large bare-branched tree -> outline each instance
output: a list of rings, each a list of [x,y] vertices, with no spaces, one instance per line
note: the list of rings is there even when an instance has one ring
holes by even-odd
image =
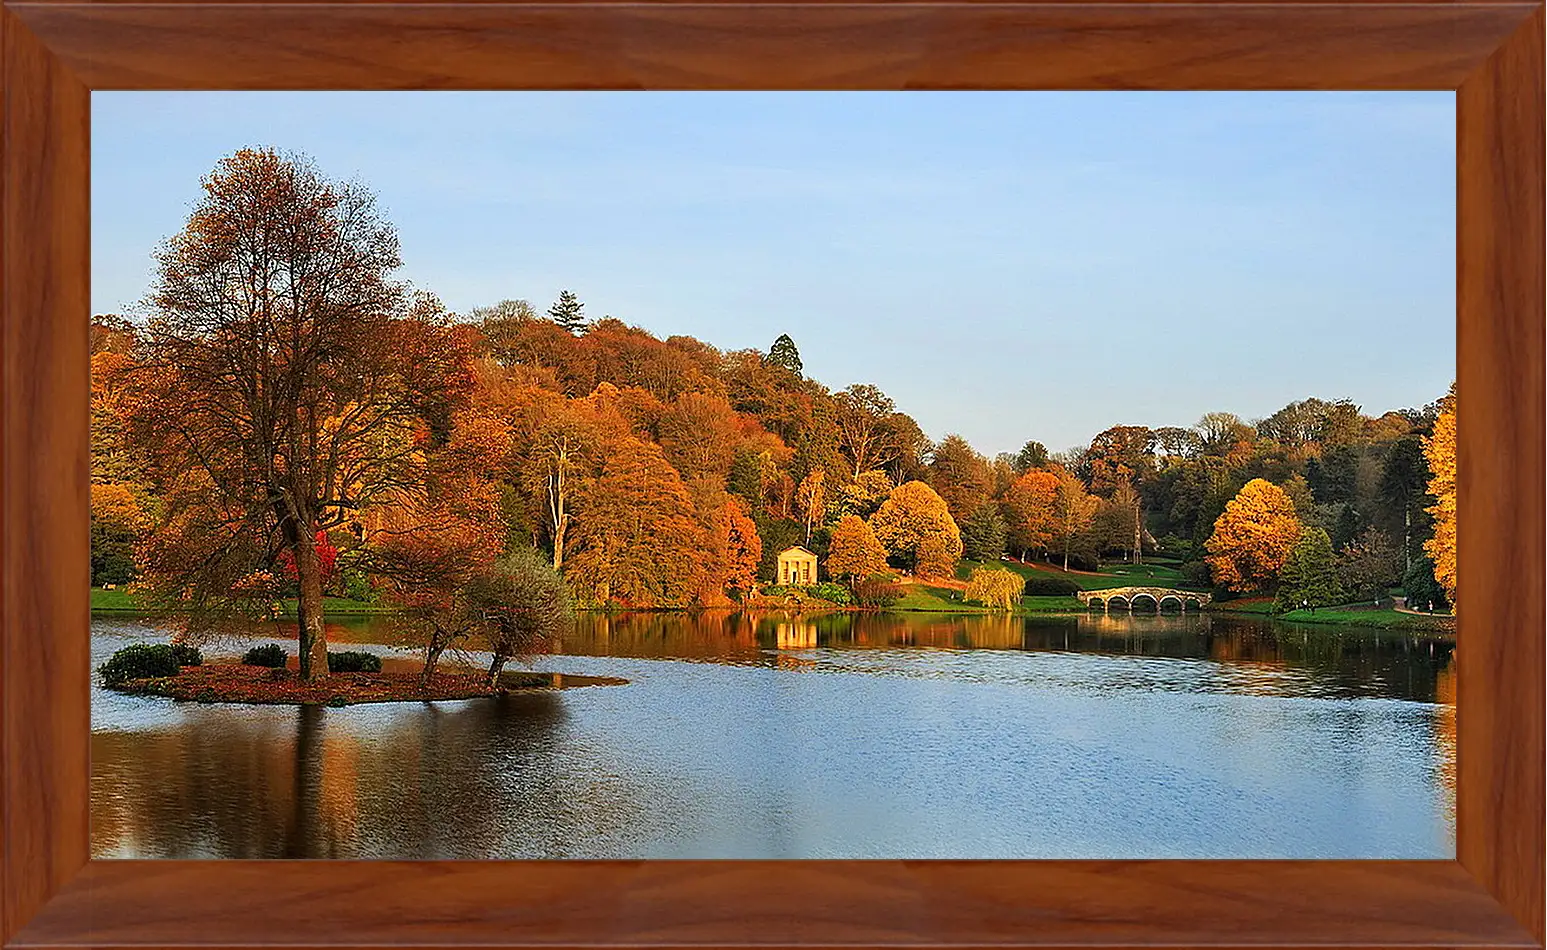
[[[306,157],[245,149],[226,158],[203,181],[204,193],[181,232],[163,244],[140,343],[139,396],[134,431],[164,475],[166,519],[142,552],[146,583],[164,604],[174,604],[194,633],[273,595],[265,587],[282,555],[293,562],[299,592],[300,670],[305,679],[326,675],[322,579],[315,538],[361,509],[421,483],[425,449],[444,434],[452,411],[469,382],[461,338],[432,299],[412,297],[392,276],[400,264],[398,236],[362,186],[326,180]]]

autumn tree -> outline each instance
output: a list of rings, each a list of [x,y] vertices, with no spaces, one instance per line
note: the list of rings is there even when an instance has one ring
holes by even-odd
[[[583,313],[584,306],[572,291],[563,290],[548,311],[548,315],[552,322],[571,334],[579,333],[587,327],[588,322]]]
[[[1311,527],[1302,529],[1280,570],[1275,608],[1280,611],[1289,611],[1305,606],[1312,608],[1337,604],[1343,600],[1344,592],[1338,580],[1335,558],[1329,537],[1323,529]]]
[[[1238,593],[1262,590],[1273,585],[1300,536],[1301,526],[1291,499],[1281,488],[1263,479],[1253,479],[1229,502],[1215,523],[1214,530],[1205,547],[1208,553],[1206,560],[1216,582]]]
[[[1042,469],[1033,469],[1022,474],[1006,491],[1003,506],[1006,514],[1007,544],[1021,552],[1023,560],[1029,551],[1045,551],[1054,537],[1059,477],[1053,473]]]
[[[840,580],[850,581],[883,571],[886,566],[886,550],[868,523],[856,515],[848,514],[839,519],[831,533],[826,565],[829,575]]]
[[[135,552],[138,543],[154,523],[152,502],[141,492],[126,483],[113,482],[90,484],[90,573],[92,586],[127,584],[136,577]]]
[[[584,601],[603,605],[614,602],[638,608],[689,606],[702,587],[707,540],[683,481],[656,444],[625,436],[611,451],[600,477],[587,489],[583,500],[584,516],[576,519],[576,546],[565,573],[577,595]]]
[[[875,512],[886,499],[895,485],[886,472],[879,470],[871,470],[858,474],[853,481],[840,487],[837,493],[837,501],[839,508],[843,513],[857,515],[862,518],[868,517]]]
[[[803,364],[796,346],[789,334],[781,334],[773,343],[765,360],[769,365],[779,367],[788,371],[798,378],[803,374]]]
[[[573,499],[580,480],[594,468],[602,448],[602,440],[595,422],[583,408],[560,403],[536,426],[527,450],[534,474],[540,478],[545,506],[546,523],[552,545],[551,565],[555,571],[562,570]]]
[[[807,542],[809,543],[814,529],[822,524],[825,517],[826,503],[825,474],[821,469],[814,469],[798,486],[795,496],[796,509],[801,516]]]
[[[922,576],[949,576],[961,556],[962,545],[958,528],[943,500],[931,487],[921,481],[910,481],[894,489],[870,520],[870,526],[890,555]]]
[[[981,506],[992,494],[994,485],[989,463],[959,435],[952,434],[947,436],[936,446],[929,467],[930,484],[946,503],[953,517],[960,521],[964,520]]]
[[[1013,609],[1019,601],[1026,583],[1021,575],[1003,568],[981,566],[973,569],[964,592],[964,599],[982,604],[991,608],[1008,611]]]
[[[853,476],[870,469],[883,467],[897,456],[899,449],[896,435],[890,423],[895,410],[895,403],[876,386],[867,384],[854,384],[833,396],[839,447],[851,461]]]
[[[1080,536],[1090,529],[1098,506],[1098,499],[1087,492],[1083,483],[1070,472],[1059,472],[1053,495],[1052,540],[1063,552],[1063,570],[1068,570],[1071,556]]]
[[[730,471],[740,439],[741,429],[736,411],[723,396],[700,392],[687,392],[676,397],[661,416],[658,427],[660,444],[668,459],[686,479],[711,476],[723,481]]]
[[[1434,535],[1423,547],[1434,564],[1434,575],[1452,604],[1457,604],[1457,527],[1456,395],[1454,384],[1434,425],[1433,434],[1424,440],[1424,451],[1431,475],[1428,485],[1428,493],[1435,498],[1435,504],[1427,510],[1433,518]]]
[[[1121,538],[1120,546],[1129,553],[1131,561],[1136,564],[1143,564],[1144,513],[1142,498],[1131,483],[1124,478],[1113,491],[1108,504],[1116,516],[1117,535]]]
[[[1083,458],[1083,473],[1093,493],[1109,498],[1121,483],[1135,484],[1143,482],[1153,474],[1155,437],[1151,428],[1140,426],[1120,425],[1108,428],[1094,438]]]
[[[739,598],[755,589],[758,568],[762,559],[763,545],[756,525],[741,499],[727,498],[721,507],[714,525],[715,541],[721,567],[716,582],[720,589]]]
[[[443,652],[457,642],[486,629],[481,604],[473,597],[472,584],[494,569],[509,540],[499,515],[504,477],[515,434],[508,422],[490,411],[465,410],[455,415],[447,442],[426,454],[421,482],[362,510],[360,546],[345,555],[379,579],[385,598],[401,615],[400,631],[424,649],[423,684],[427,687]]]
[[[246,149],[222,160],[203,181],[203,196],[182,230],[159,251],[137,376],[136,439],[173,481],[146,570],[158,602],[174,605],[192,632],[243,602],[232,597],[238,581],[273,564],[283,550],[291,551],[298,569],[301,675],[309,680],[326,674],[321,577],[313,539],[371,501],[409,486],[418,478],[418,459],[466,390],[466,350],[431,298],[410,301],[391,275],[400,265],[397,233],[377,212],[373,195],[356,184],[327,181],[306,158]]]
[[[1205,455],[1218,456],[1227,456],[1243,444],[1250,444],[1256,441],[1256,430],[1235,414],[1224,412],[1205,413],[1196,426],[1199,438],[1199,451]]]

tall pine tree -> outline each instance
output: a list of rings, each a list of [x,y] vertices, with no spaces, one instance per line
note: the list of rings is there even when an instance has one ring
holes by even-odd
[[[773,343],[766,359],[767,364],[783,367],[797,376],[801,376],[803,372],[803,364],[795,344],[791,337],[786,334],[781,334]]]
[[[572,291],[564,290],[548,312],[549,317],[559,326],[572,333],[582,332],[587,326],[588,322],[583,313],[584,306]]]

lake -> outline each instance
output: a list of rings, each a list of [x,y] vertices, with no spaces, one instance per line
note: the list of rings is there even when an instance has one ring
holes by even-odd
[[[1453,858],[1455,817],[1455,669],[1450,644],[1374,630],[1282,624],[1220,615],[1020,617],[929,614],[836,614],[814,617],[707,613],[582,616],[576,630],[517,668],[626,678],[629,684],[513,694],[499,699],[321,708],[198,705],[92,690],[92,846],[95,857],[230,858]],[[165,639],[141,623],[98,616],[92,621],[93,666],[135,639]],[[330,640],[394,656],[391,621],[379,618],[330,625]],[[240,654],[245,642],[206,647],[206,657]]]

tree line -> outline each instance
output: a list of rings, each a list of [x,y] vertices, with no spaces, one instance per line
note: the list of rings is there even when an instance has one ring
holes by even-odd
[[[1348,401],[1303,400],[1254,423],[1216,412],[1187,427],[1112,426],[1081,449],[1051,454],[1038,442],[990,459],[953,433],[935,442],[876,385],[831,389],[806,376],[796,343],[783,334],[765,350],[722,351],[690,336],[659,337],[607,315],[593,320],[569,290],[544,312],[517,298],[459,314],[393,276],[401,265],[398,235],[360,183],[329,180],[306,157],[253,148],[221,160],[182,229],[157,250],[155,277],[136,319],[97,317],[92,334],[92,583],[129,584],[195,632],[247,621],[285,595],[296,598],[305,676],[324,672],[323,595],[388,601],[418,621],[430,654],[476,631],[507,655],[552,628],[571,603],[649,608],[730,605],[773,580],[776,554],[798,543],[818,553],[830,578],[853,583],[887,570],[953,577],[960,559],[1041,558],[1070,569],[1094,569],[1102,558],[1177,557],[1198,580],[1238,591],[1275,589],[1290,554],[1230,558],[1220,532],[1259,536],[1230,506],[1283,519],[1269,529],[1293,540],[1319,530],[1353,586],[1377,588],[1435,568],[1427,552],[1447,530],[1431,486],[1443,474],[1424,447],[1444,435],[1443,403],[1370,417]]]

